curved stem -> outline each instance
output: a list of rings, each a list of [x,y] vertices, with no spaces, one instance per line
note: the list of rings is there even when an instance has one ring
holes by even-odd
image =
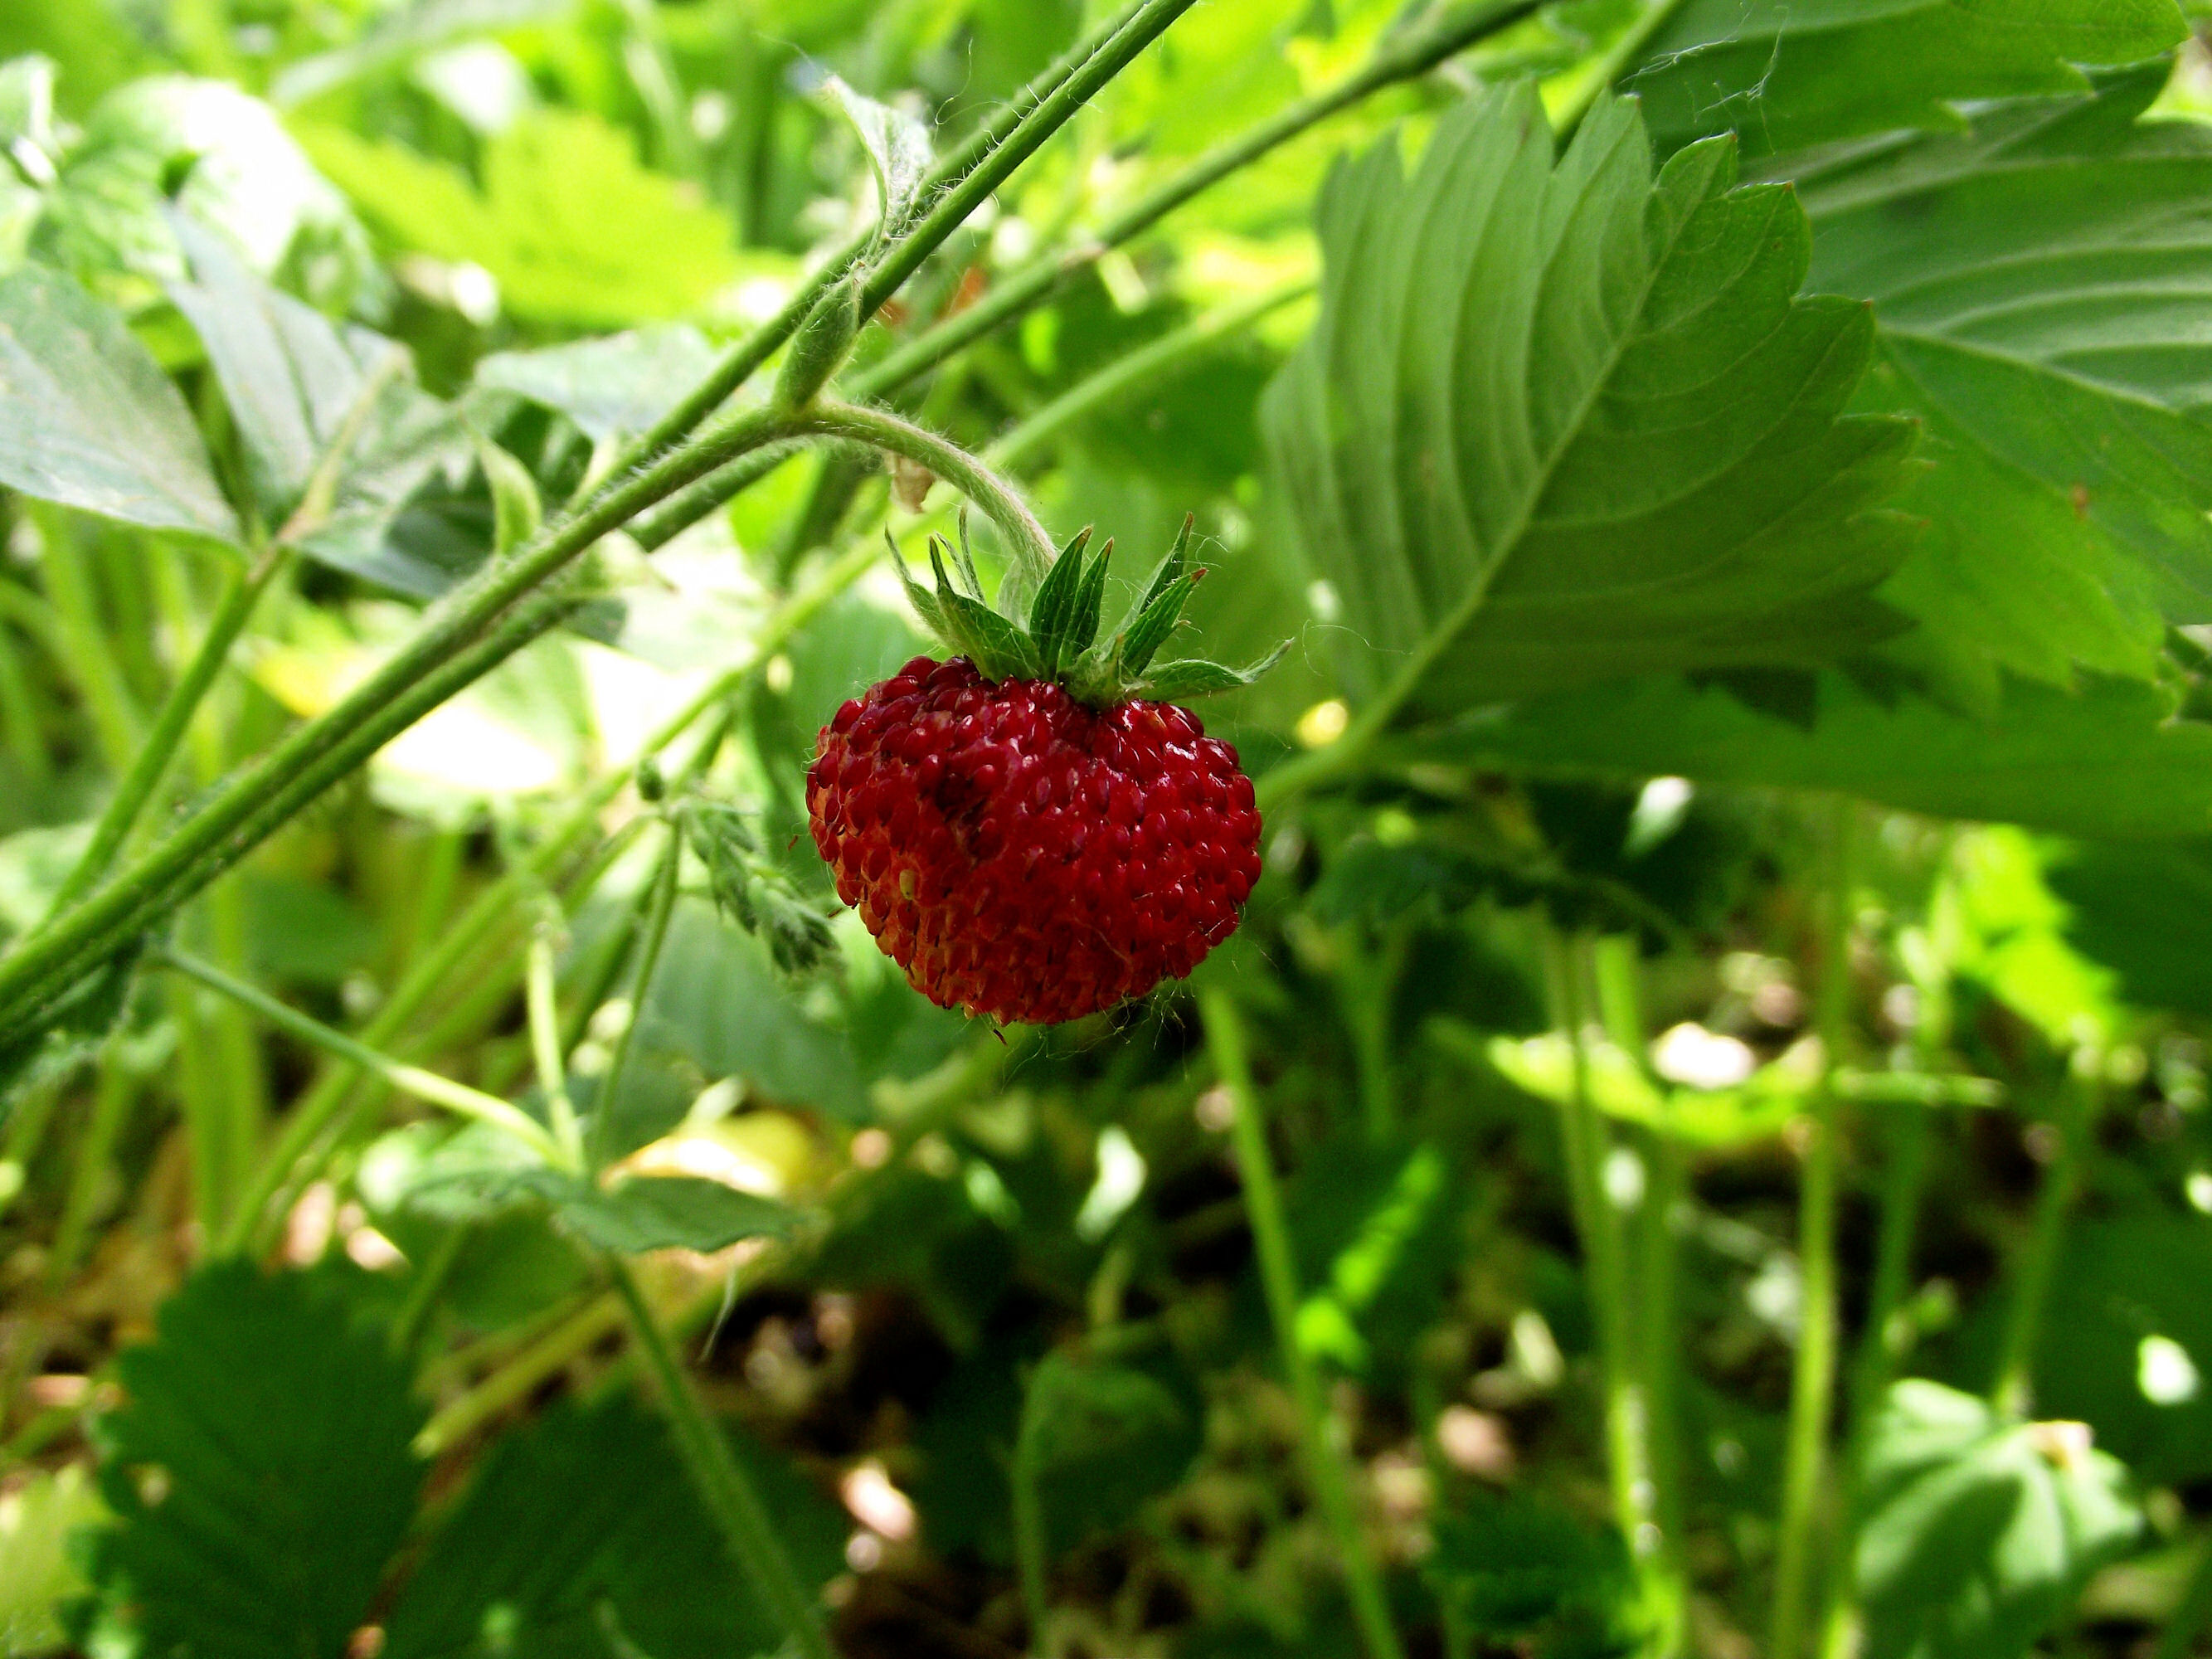
[[[922,465],[960,490],[989,518],[1006,540],[1017,574],[1033,589],[1050,569],[1058,550],[1016,489],[976,457],[923,428],[882,409],[825,402],[798,413],[791,421],[796,429],[866,443]]]

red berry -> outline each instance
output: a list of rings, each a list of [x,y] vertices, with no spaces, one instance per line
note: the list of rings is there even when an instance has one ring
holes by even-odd
[[[988,681],[965,659],[917,659],[838,712],[822,732],[806,793],[813,836],[843,901],[856,907],[879,945],[933,1002],[1012,1022],[1045,1024],[1074,1019],[1144,994],[1164,978],[1184,976],[1237,926],[1239,908],[1260,874],[1260,819],[1233,747],[1205,736],[1197,718],[1176,706],[1132,701],[1093,709],[1049,681]]]

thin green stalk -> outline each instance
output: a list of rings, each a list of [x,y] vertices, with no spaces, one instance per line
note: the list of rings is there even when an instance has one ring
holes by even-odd
[[[599,1083],[592,1138],[593,1161],[605,1156],[608,1133],[635,1045],[636,1031],[642,1025],[680,889],[683,835],[672,824],[651,887],[651,900],[629,994],[629,1013]]]
[[[1659,1533],[1653,1516],[1653,1491],[1645,1440],[1647,1403],[1631,1368],[1634,1349],[1624,1243],[1617,1206],[1607,1191],[1607,1175],[1613,1145],[1609,1128],[1595,1104],[1590,1085],[1583,981],[1589,964],[1587,941],[1570,944],[1540,908],[1535,915],[1543,954],[1551,1018],[1568,1041],[1572,1068],[1572,1091],[1561,1109],[1562,1137],[1571,1202],[1582,1248],[1587,1293],[1596,1323],[1608,1481],[1616,1522],[1642,1578],[1647,1580]]]
[[[1048,1652],[1047,1627],[1050,1611],[1048,1538],[1040,1487],[1041,1450],[1035,1417],[1025,1410],[1009,1471],[1014,1540],[1018,1578],[1029,1632],[1029,1651],[1041,1656]]]
[[[574,1315],[554,1322],[549,1330],[490,1376],[434,1414],[411,1443],[418,1457],[436,1458],[458,1445],[500,1413],[526,1399],[550,1378],[622,1327],[624,1321],[623,1304],[616,1295],[610,1294],[595,1298]]]
[[[94,1209],[118,1141],[140,1089],[140,1079],[123,1066],[112,1044],[101,1057],[92,1113],[76,1147],[76,1161],[48,1262],[47,1282],[51,1287],[66,1284],[81,1263],[90,1237]]]
[[[85,699],[103,757],[114,769],[122,771],[140,744],[140,716],[123,668],[113,650],[89,561],[62,510],[40,503],[27,503],[41,535],[40,575],[70,673]]]
[[[2077,1064],[2058,1091],[2057,1121],[2058,1137],[2055,1155],[2042,1177],[2028,1236],[2016,1258],[1990,1401],[2000,1416],[2014,1419],[2027,1415],[2033,1403],[2033,1367],[2056,1264],[2081,1185],[2084,1146],[2102,1098],[2099,1079],[2084,1074]],[[2094,1061],[2102,1058],[2094,1054],[2080,1057]]]
[[[1787,1429],[1769,1650],[1771,1659],[1802,1659],[1808,1621],[1810,1583],[1826,1492],[1829,1423],[1835,1380],[1837,1339],[1837,1263],[1838,1098],[1831,1074],[1842,1063],[1849,1036],[1849,950],[1852,834],[1856,805],[1846,798],[1832,809],[1819,893],[1821,966],[1817,1018],[1823,1049],[1823,1073],[1808,1103],[1799,1218],[1802,1311]]]
[[[65,1090],[66,1078],[53,1075],[40,1079],[17,1096],[6,1124],[4,1142],[0,1142],[0,1216],[4,1214],[29,1182],[30,1171]]]
[[[582,1138],[568,1089],[557,1000],[554,942],[550,930],[541,926],[533,935],[526,952],[526,993],[528,1031],[539,1088],[545,1097],[553,1132],[574,1165],[584,1164]]]
[[[52,758],[47,749],[39,702],[25,665],[20,641],[11,630],[0,626],[0,742],[26,782],[36,787],[49,783],[53,776]]]
[[[984,451],[986,459],[996,466],[1016,467],[1077,422],[1119,399],[1140,385],[1169,372],[1278,309],[1312,294],[1313,283],[1302,278],[1212,312],[1138,349],[1126,354],[1033,413]]]
[[[392,1352],[404,1358],[412,1357],[439,1296],[475,1230],[472,1223],[459,1222],[450,1226],[426,1259],[416,1267],[404,1301],[393,1319],[388,1339]]]
[[[1370,1659],[1401,1659],[1402,1648],[1393,1624],[1382,1577],[1358,1519],[1345,1453],[1338,1441],[1318,1376],[1296,1332],[1300,1295],[1291,1237],[1251,1076],[1241,1013],[1224,993],[1201,990],[1199,999],[1207,1042],[1221,1081],[1234,1102],[1233,1144],[1265,1292],[1282,1363],[1297,1413],[1301,1444],[1309,1479],[1336,1544],[1356,1621]]]
[[[88,892],[111,867],[147,805],[159,790],[193,717],[228,660],[229,651],[248,621],[263,592],[284,563],[286,550],[278,546],[263,552],[250,566],[233,573],[199,649],[174,684],[100,817],[89,844],[59,889],[48,915],[58,915]]]
[[[2212,1620],[2212,1534],[2200,1540],[2200,1553],[2180,1601],[2160,1634],[2152,1659],[2189,1659],[2194,1650],[2197,1637]]]
[[[554,1168],[574,1168],[566,1151],[537,1121],[508,1102],[419,1067],[398,1062],[294,1009],[210,964],[171,947],[161,951],[158,960],[167,967],[225,995],[288,1034],[374,1074],[402,1091],[469,1119],[496,1127],[521,1139]]]
[[[805,1588],[782,1545],[767,1506],[730,1448],[728,1440],[707,1412],[626,1263],[609,1255],[606,1263],[641,1352],[656,1376],[679,1450],[695,1485],[732,1550],[789,1641],[805,1659],[835,1659],[816,1597]]]
[[[1109,252],[1134,239],[1185,203],[1321,122],[1381,90],[1426,73],[1478,40],[1517,22],[1540,8],[1540,0],[1492,0],[1456,11],[1387,46],[1364,68],[1328,90],[1293,104],[1240,137],[1223,143],[1089,233],[1075,248],[1042,252],[1015,270],[1000,276],[979,302],[943,320],[876,362],[848,376],[840,390],[854,402],[878,398],[938,368],[970,344],[1049,299]],[[657,526],[664,540],[732,499],[781,462],[763,458],[736,463],[666,503]],[[800,307],[789,325],[794,329],[807,307]]]
[[[807,282],[800,283],[777,313],[729,349],[702,383],[622,454],[620,466],[634,466],[665,452],[690,435],[793,335],[825,293],[869,252],[876,235],[873,228],[856,234],[821,264]],[[1079,41],[928,175],[926,189],[941,194],[968,177],[1029,122],[1050,119],[1046,137],[1074,112],[1071,107],[1042,117],[1041,106],[1083,67],[1120,37],[1146,9],[1148,0],[1133,0],[1130,5]],[[940,239],[953,227],[917,226],[907,234],[910,243],[927,230]],[[921,250],[924,257],[935,247],[933,241]]]
[[[1644,1189],[1637,1214],[1628,1277],[1632,1283],[1635,1369],[1644,1407],[1644,1451],[1652,1491],[1648,1511],[1660,1531],[1656,1562],[1670,1582],[1667,1598],[1674,1614],[1680,1613],[1684,1510],[1680,1412],[1680,1355],[1685,1342],[1678,1316],[1679,1249],[1674,1216],[1686,1200],[1687,1180],[1682,1146],[1663,1131],[1645,1129],[1634,1140],[1645,1171]],[[1601,1025],[1614,1046],[1640,1062],[1647,1050],[1637,940],[1631,935],[1609,935],[1594,942],[1592,959]],[[1681,1635],[1679,1616],[1670,1620],[1664,1652],[1677,1650]]]
[[[915,227],[884,252],[868,273],[861,295],[862,317],[872,316],[940,243],[956,231],[1013,170],[1194,3],[1195,0],[1146,0],[1127,21],[959,181],[938,197]]]

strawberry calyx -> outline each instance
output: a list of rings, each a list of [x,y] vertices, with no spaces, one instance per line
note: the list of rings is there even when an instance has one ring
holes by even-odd
[[[1100,632],[1107,573],[1115,544],[1110,538],[1086,558],[1091,528],[1079,531],[1054,561],[1024,617],[1009,617],[985,601],[962,514],[957,546],[941,534],[928,538],[935,589],[925,588],[913,575],[886,530],[895,568],[918,615],[952,652],[969,659],[988,680],[1026,679],[1060,684],[1078,702],[1102,709],[1133,699],[1176,703],[1252,684],[1288,650],[1287,640],[1259,662],[1241,669],[1197,659],[1155,660],[1180,623],[1184,605],[1207,570],[1188,559],[1194,519],[1188,514],[1174,543],[1121,623],[1110,634]]]

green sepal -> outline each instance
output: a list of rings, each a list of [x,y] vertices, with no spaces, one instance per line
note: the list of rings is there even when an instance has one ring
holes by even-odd
[[[963,566],[947,539],[939,535],[932,535],[927,544],[940,598],[948,593],[958,594],[981,601],[982,596],[971,564]],[[948,577],[947,559],[951,560],[955,574]]]
[[[949,637],[986,678],[997,682],[1009,678],[1037,678],[1042,672],[1036,651],[1028,634],[981,601],[950,589],[940,592],[939,599],[950,624]]]
[[[1101,620],[1109,562],[1115,544],[1109,537],[1083,574],[1063,647],[1063,660],[1091,653]]]
[[[1057,672],[1085,572],[1084,550],[1093,531],[1086,526],[1063,549],[1039,589],[1030,611],[1029,629],[1036,646],[1042,674],[1048,678]]]
[[[1187,514],[1173,544],[1149,580],[1143,594],[1132,609],[1130,615],[1133,618],[1141,617],[1184,571],[1187,561],[1187,553],[1194,526],[1194,514]]]
[[[1173,702],[1248,687],[1273,668],[1289,650],[1291,641],[1285,641],[1261,659],[1242,670],[1200,659],[1185,659],[1162,665],[1132,689],[1132,695],[1152,701]]]
[[[1118,678],[1127,680],[1142,675],[1172,633],[1190,596],[1206,573],[1202,567],[1173,579],[1153,598],[1117,637],[1114,656]]]
[[[909,602],[929,629],[941,638],[951,639],[946,619],[935,597],[914,578],[890,531],[887,527],[884,532],[893,565]]]
[[[958,567],[966,581],[966,591],[981,602],[984,598],[983,590],[973,557],[969,532],[969,510],[963,506],[959,512],[957,520],[958,540],[957,553]],[[1007,618],[1018,625],[1020,617]]]

